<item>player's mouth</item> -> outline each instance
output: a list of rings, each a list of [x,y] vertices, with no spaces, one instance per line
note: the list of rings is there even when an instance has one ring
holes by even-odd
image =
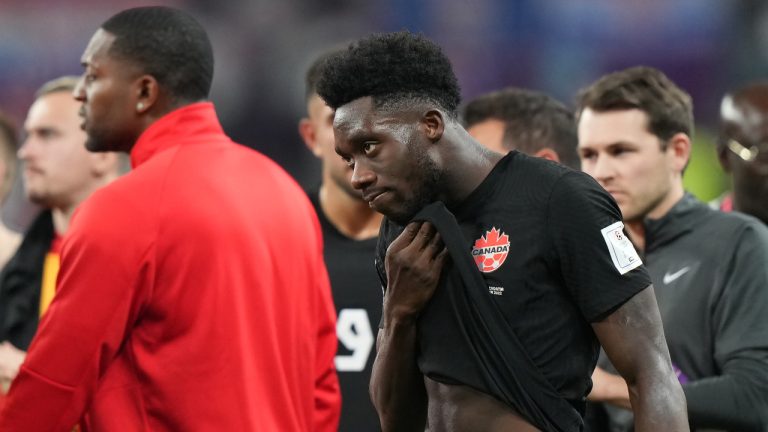
[[[366,192],[363,194],[363,199],[368,202],[370,207],[375,208],[377,203],[381,201],[381,198],[388,192],[381,190],[374,191]]]
[[[78,112],[78,114],[81,119],[80,128],[85,131],[86,125],[86,116],[85,107],[83,106],[82,105]]]

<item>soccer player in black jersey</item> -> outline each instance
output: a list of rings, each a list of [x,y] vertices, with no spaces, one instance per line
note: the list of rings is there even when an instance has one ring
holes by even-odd
[[[622,212],[629,236],[641,253],[653,282],[671,359],[686,398],[689,420],[693,430],[765,431],[768,425],[768,314],[768,229],[756,219],[742,214],[717,212],[684,190],[683,174],[691,155],[691,138],[694,128],[691,97],[657,68],[638,66],[605,75],[581,91],[577,102],[579,149],[583,170],[594,177],[615,199]],[[589,399],[602,402],[610,420],[611,431],[632,431],[632,412],[615,406],[628,407],[631,396],[624,381],[610,371],[610,364],[601,359],[593,379],[594,385]],[[758,147],[764,130],[755,128],[756,135],[735,134],[730,138],[739,142],[730,151]],[[748,124],[759,118],[741,100],[738,107]]]
[[[546,94],[536,91],[512,87],[483,94],[469,101],[462,110],[462,120],[467,132],[481,144],[492,150],[502,153],[517,150],[527,154],[555,161],[574,169],[579,168],[579,159],[576,150],[577,138],[573,112],[560,102]]]
[[[382,298],[379,280],[373,264],[378,233],[382,215],[370,208],[359,190],[352,188],[350,181],[352,171],[334,152],[333,113],[315,91],[320,67],[329,52],[314,60],[305,77],[307,110],[308,115],[299,121],[299,132],[306,145],[322,163],[322,178],[319,186],[307,192],[318,215],[324,239],[324,255],[337,314],[337,333],[339,347],[335,360],[342,397],[342,408],[338,432],[379,431],[379,421],[367,392],[373,361],[376,330],[381,317]]]
[[[336,151],[352,169],[351,181],[371,207],[384,214],[376,263],[386,290],[370,392],[384,431],[455,431],[578,431],[584,426],[581,417],[600,342],[629,383],[638,431],[680,431],[688,428],[683,395],[670,363],[652,286],[640,259],[625,236],[619,210],[604,190],[588,176],[554,163],[514,151],[505,156],[489,151],[473,140],[458,120],[459,87],[449,61],[436,44],[408,32],[368,36],[324,63],[317,91],[335,112],[334,123]],[[413,216],[429,218],[433,223],[413,221]]]
[[[730,174],[732,181],[732,209],[753,215],[768,225],[768,132],[768,82],[763,81],[748,84],[726,95],[721,104],[721,135],[718,141],[718,156],[724,170]]]

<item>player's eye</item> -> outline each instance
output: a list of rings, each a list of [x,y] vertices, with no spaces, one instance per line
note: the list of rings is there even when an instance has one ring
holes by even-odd
[[[363,153],[367,155],[374,151],[378,143],[374,141],[367,141],[362,144],[362,149]]]
[[[620,156],[628,152],[629,150],[623,147],[615,147],[610,150],[610,154],[613,156]]]

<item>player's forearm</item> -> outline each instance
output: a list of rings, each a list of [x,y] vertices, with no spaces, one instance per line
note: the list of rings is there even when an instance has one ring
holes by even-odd
[[[635,383],[629,383],[629,393],[635,420],[635,432],[650,432],[662,430],[672,432],[690,430],[687,415],[685,396],[679,383],[673,372],[669,369],[668,373],[657,372],[655,376],[639,380]]]
[[[766,377],[761,375],[767,374],[768,370],[763,370],[749,378],[731,375],[712,377],[691,382],[683,386],[688,402],[688,410],[691,423],[694,427],[746,431],[764,431],[768,425],[768,418],[760,414],[768,412],[768,386]]]
[[[422,375],[418,369],[415,356],[416,346],[416,330],[415,317],[403,318],[390,317],[385,311],[384,328],[380,329],[379,344],[373,367],[370,389],[371,397],[379,416],[383,431],[423,431],[426,423],[426,392]]]

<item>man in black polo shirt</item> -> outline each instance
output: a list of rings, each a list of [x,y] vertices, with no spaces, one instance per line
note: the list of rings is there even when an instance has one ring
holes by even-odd
[[[373,208],[384,214],[377,263],[386,291],[370,391],[385,431],[422,430],[427,422],[431,431],[454,430],[534,430],[579,431],[582,426],[582,412],[600,341],[633,390],[632,402],[638,412],[637,431],[687,430],[684,398],[671,367],[650,280],[630,242],[624,236],[621,214],[612,199],[589,177],[554,163],[512,151],[506,157],[485,149],[471,138],[457,120],[459,89],[450,63],[438,46],[419,36],[404,32],[367,37],[324,63],[317,91],[335,111],[334,126],[337,153],[353,168],[351,181]]]
[[[379,281],[373,262],[382,215],[369,207],[358,190],[353,189],[350,182],[352,171],[334,152],[333,118],[334,113],[316,93],[316,86],[320,65],[329,54],[323,54],[312,63],[305,76],[307,111],[308,116],[299,121],[299,132],[310,151],[322,161],[322,178],[319,186],[307,192],[316,210],[323,234],[324,246],[324,257],[330,280],[333,298],[337,313],[337,334],[339,345],[335,361],[342,397],[342,407],[338,432],[379,431],[379,421],[368,394],[368,388],[374,356],[374,345],[377,326],[381,318],[382,295]]]

